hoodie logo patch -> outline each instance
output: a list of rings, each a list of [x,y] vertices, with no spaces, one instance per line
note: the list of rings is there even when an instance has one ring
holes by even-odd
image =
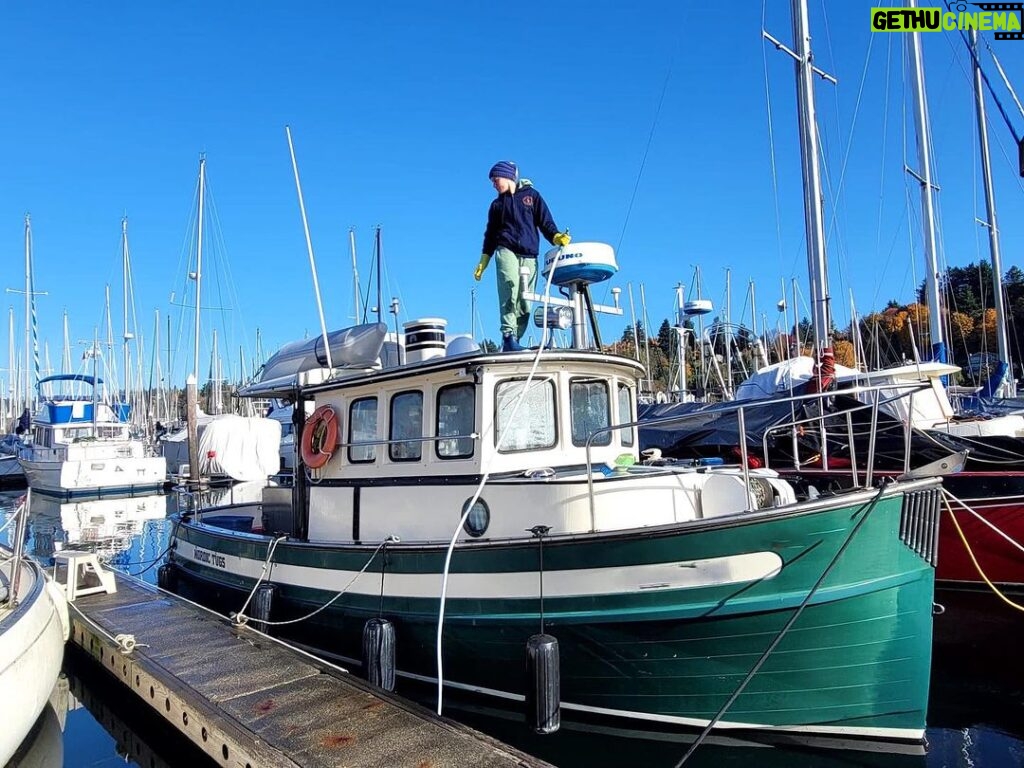
[[[529,207],[533,207],[534,200],[531,195],[527,195],[522,198],[522,202],[525,206]]]

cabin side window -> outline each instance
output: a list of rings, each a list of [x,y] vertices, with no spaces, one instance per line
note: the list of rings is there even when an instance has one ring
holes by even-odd
[[[495,441],[504,433],[504,438],[498,449],[501,453],[554,447],[557,440],[555,412],[555,385],[551,379],[534,379],[527,388],[525,380],[510,380],[499,383],[496,388]],[[521,396],[523,401],[516,407]]]
[[[610,426],[610,401],[608,383],[605,379],[571,379],[569,385],[572,443],[576,446],[585,446],[590,435]],[[607,430],[596,435],[590,444],[594,446],[605,446],[611,443],[611,432]]]
[[[377,441],[377,397],[368,397],[354,400],[351,404],[349,414],[349,443],[355,443],[367,441]],[[375,461],[376,455],[376,445],[351,445],[348,450],[348,459],[350,463],[366,463]]]
[[[629,387],[625,384],[619,382],[618,387],[618,423],[622,423],[633,421],[633,417],[632,400]],[[632,447],[634,444],[634,431],[632,427],[619,430],[622,447]]]
[[[467,436],[474,432],[475,414],[475,388],[473,384],[464,383],[444,387],[439,390],[437,398],[436,433],[438,439],[436,443],[436,455],[442,459],[470,458],[474,453],[473,438]]]
[[[423,395],[421,391],[409,391],[396,394],[391,398],[390,414],[389,439],[402,441],[389,444],[389,458],[393,461],[419,461],[422,454],[422,442],[417,439],[423,437]]]

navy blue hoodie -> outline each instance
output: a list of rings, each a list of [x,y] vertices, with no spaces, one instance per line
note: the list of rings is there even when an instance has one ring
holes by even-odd
[[[484,235],[482,252],[491,256],[498,247],[505,247],[520,256],[534,257],[538,256],[538,228],[550,243],[558,231],[548,207],[539,193],[532,186],[524,185],[514,193],[504,193],[495,198],[490,205],[487,224]]]

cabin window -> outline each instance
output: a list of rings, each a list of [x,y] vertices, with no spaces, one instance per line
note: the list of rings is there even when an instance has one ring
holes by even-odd
[[[549,379],[534,379],[527,389],[525,380],[510,380],[499,383],[496,389],[496,418],[495,441],[504,434],[503,442],[498,447],[499,451],[510,452],[553,447],[556,443],[555,396],[554,382]],[[521,396],[522,402],[515,408]]]
[[[462,515],[466,516],[463,528],[469,536],[476,538],[483,536],[489,526],[490,518],[490,511],[488,506],[482,498],[478,498],[472,509],[467,515],[466,510],[471,499],[467,499],[462,508]]]
[[[91,428],[69,428],[64,430],[64,440],[68,443],[80,442],[91,437]]]
[[[421,438],[423,434],[423,395],[421,391],[409,391],[396,394],[391,399],[389,440],[402,440],[403,442],[389,443],[389,456],[392,461],[419,461],[422,453],[422,442],[418,440],[405,440],[409,438]]]
[[[586,446],[589,435],[610,425],[610,400],[607,380],[601,379],[571,379],[570,384],[570,404],[572,441],[574,446]],[[594,437],[590,444],[594,446],[610,445],[612,433],[604,431]]]
[[[355,399],[350,406],[349,419],[349,442],[354,443],[378,440],[377,429],[377,397],[372,397]],[[376,455],[376,445],[351,445],[348,450],[348,460],[352,463],[366,463],[375,461]]]
[[[633,421],[632,401],[629,387],[619,382],[618,387],[618,423]],[[619,430],[622,447],[632,447],[634,444],[634,431],[632,427]]]
[[[472,457],[474,451],[473,438],[467,436],[474,432],[475,416],[475,385],[467,383],[445,386],[439,390],[437,400],[437,425],[436,434],[439,439],[436,443],[436,455],[442,459],[455,459]]]

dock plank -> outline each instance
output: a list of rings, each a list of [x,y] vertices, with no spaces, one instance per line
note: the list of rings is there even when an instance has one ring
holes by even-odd
[[[258,766],[332,766],[464,768],[479,766],[498,768],[545,766],[544,762],[406,700],[373,687],[341,669],[247,627],[234,627],[227,619],[135,579],[118,575],[118,592],[80,598],[71,606],[72,641],[220,764],[248,768]],[[133,635],[136,644],[131,653],[122,653],[114,639],[117,635]]]

